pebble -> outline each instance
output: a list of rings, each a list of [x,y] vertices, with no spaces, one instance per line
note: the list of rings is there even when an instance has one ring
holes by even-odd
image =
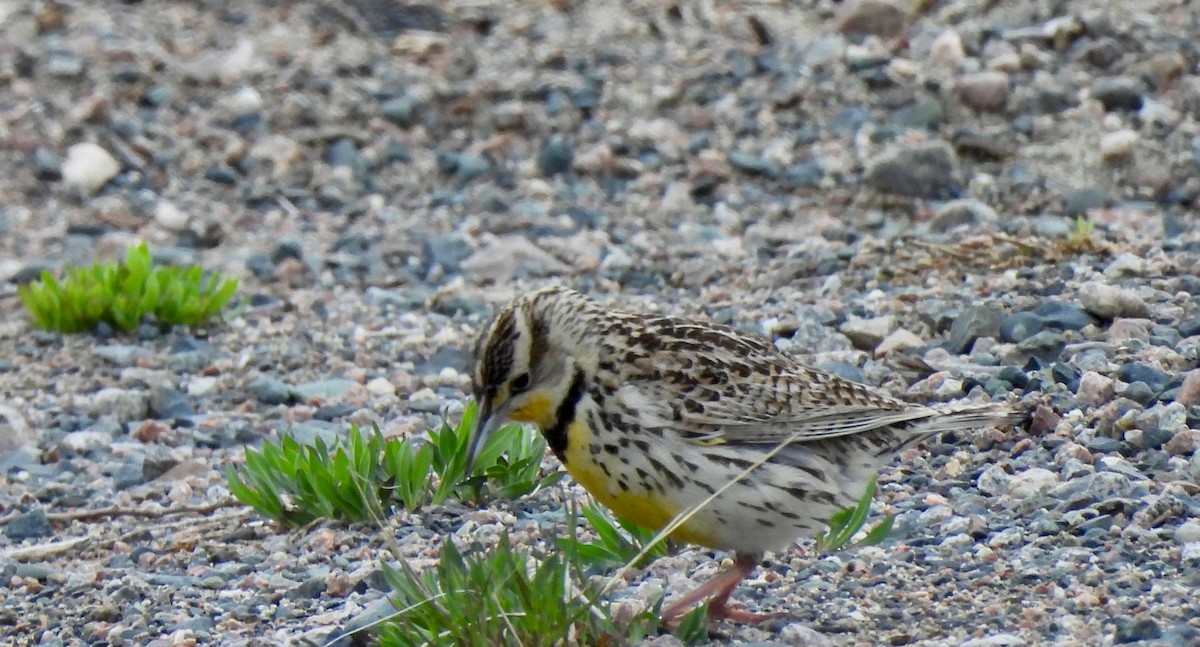
[[[34,175],[37,179],[52,182],[63,179],[62,162],[58,156],[52,151],[43,147],[38,147],[33,154]]]
[[[853,318],[848,320],[839,326],[839,331],[848,338],[855,347],[864,350],[874,350],[896,327],[896,321],[895,317],[889,315],[869,319]]]
[[[888,0],[850,0],[841,6],[837,18],[837,30],[844,33],[868,34],[887,38],[894,37],[904,29],[904,15],[898,5]]]
[[[113,155],[99,145],[88,142],[72,145],[68,150],[62,168],[62,178],[65,183],[79,187],[88,194],[97,192],[120,173],[121,165]]]
[[[949,201],[938,209],[933,219],[929,223],[930,231],[937,233],[947,232],[957,227],[968,225],[973,227],[996,222],[999,217],[995,210],[986,204],[975,199],[961,199]]]
[[[1145,85],[1139,78],[1124,76],[1098,78],[1091,86],[1090,93],[1093,98],[1101,102],[1106,111],[1136,111],[1142,107]]]
[[[136,391],[112,387],[106,387],[89,396],[80,398],[81,407],[92,415],[109,417],[119,422],[127,422],[145,419],[149,413],[149,393],[142,391]]]
[[[1184,405],[1195,405],[1200,404],[1200,367],[1187,372],[1175,397],[1175,401]]]
[[[545,177],[550,177],[566,173],[571,170],[574,159],[574,150],[569,141],[562,137],[554,137],[547,141],[539,153],[537,160],[538,171]]]
[[[1200,447],[1200,430],[1190,428],[1176,431],[1165,444],[1165,450],[1172,455],[1176,456],[1187,457],[1194,455]]]
[[[984,71],[962,76],[957,85],[957,90],[960,98],[964,104],[973,109],[982,112],[998,112],[1004,109],[1009,95],[1010,87],[1010,79],[1007,73],[996,71]]]
[[[390,396],[396,394],[396,388],[394,384],[386,378],[378,377],[368,381],[365,387],[369,393],[379,396]]]
[[[952,148],[943,142],[932,142],[897,149],[879,156],[868,164],[866,179],[868,185],[881,192],[913,197],[933,199],[952,196],[957,190],[957,165]]]
[[[493,242],[474,252],[459,263],[462,271],[477,278],[498,281],[509,280],[521,274],[540,276],[567,273],[570,268],[523,236],[506,236]]]
[[[1092,371],[1084,371],[1079,380],[1079,385],[1076,392],[1076,397],[1082,402],[1097,406],[1109,402],[1113,397],[1115,390],[1114,383],[1112,379]]]
[[[1091,281],[1080,286],[1078,294],[1080,302],[1088,312],[1104,319],[1113,319],[1119,317],[1147,317],[1150,313],[1150,309],[1147,303],[1135,293],[1127,289],[1095,281]]]
[[[300,402],[314,401],[324,401],[337,400],[359,384],[355,381],[342,378],[330,378],[296,385],[291,388],[291,394]]]
[[[21,514],[4,526],[5,536],[14,541],[23,541],[27,539],[36,539],[53,536],[54,532],[44,510],[40,508],[35,508]]]
[[[292,388],[277,378],[263,376],[251,381],[246,387],[247,391],[261,403],[269,405],[285,404],[292,398]]]
[[[1130,129],[1123,129],[1101,135],[1100,144],[1100,152],[1102,157],[1111,161],[1127,157],[1135,151],[1140,140],[1138,133]]]
[[[950,330],[947,349],[956,353],[966,353],[977,339],[986,337],[997,338],[1001,337],[1001,315],[989,306],[975,305],[967,308],[955,318]]]
[[[791,623],[784,626],[780,631],[778,641],[784,645],[789,645],[795,647],[833,647],[835,643],[825,634],[805,625],[798,623]]]
[[[179,208],[173,203],[166,200],[158,200],[158,204],[155,205],[154,216],[154,221],[161,227],[169,232],[181,232],[186,229],[191,220],[191,216],[188,216],[186,211]]]
[[[1147,262],[1144,258],[1128,252],[1117,255],[1104,269],[1103,274],[1109,278],[1120,278],[1130,276],[1140,276],[1146,273],[1147,269]]]
[[[1152,366],[1138,362],[1133,362],[1121,365],[1117,372],[1117,377],[1121,380],[1128,383],[1142,382],[1152,389],[1158,390],[1165,387],[1169,378],[1164,372]]]
[[[1058,482],[1058,477],[1054,472],[1044,468],[1033,467],[1013,475],[1007,489],[1007,494],[1012,497],[1018,499],[1026,498],[1046,491]]]
[[[1016,635],[1001,633],[967,640],[958,644],[958,647],[1023,647],[1029,644],[1025,640]]]
[[[919,347],[925,344],[924,340],[915,334],[903,328],[898,328],[882,340],[874,349],[875,357],[882,357],[897,352]]]
[[[103,449],[107,449],[113,441],[113,435],[106,430],[100,429],[87,429],[68,433],[60,441],[61,448],[74,455],[82,455]]]
[[[955,29],[945,29],[931,43],[928,59],[931,64],[949,69],[956,69],[966,57],[965,49],[961,35]]]

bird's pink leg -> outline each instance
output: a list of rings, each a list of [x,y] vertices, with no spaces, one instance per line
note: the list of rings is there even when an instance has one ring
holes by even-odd
[[[709,620],[728,620],[739,623],[752,624],[785,617],[785,613],[761,614],[728,608],[729,599],[739,583],[743,580],[754,570],[759,558],[754,555],[737,555],[735,564],[671,604],[662,613],[662,623],[669,627],[676,627],[682,618],[698,603],[709,598],[708,616]]]

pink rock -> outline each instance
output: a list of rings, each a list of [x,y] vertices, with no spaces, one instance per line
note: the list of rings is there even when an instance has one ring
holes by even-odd
[[[1083,402],[1094,405],[1103,404],[1111,400],[1114,394],[1114,384],[1112,379],[1101,375],[1093,371],[1087,371],[1082,374],[1076,394],[1077,398]]]
[[[900,34],[904,26],[904,16],[902,11],[897,5],[885,0],[852,0],[844,5],[838,15],[837,28],[839,32],[875,35],[884,38],[890,38]]]
[[[1200,403],[1200,369],[1192,369],[1186,376],[1175,399],[1178,403],[1186,405],[1191,405]]]

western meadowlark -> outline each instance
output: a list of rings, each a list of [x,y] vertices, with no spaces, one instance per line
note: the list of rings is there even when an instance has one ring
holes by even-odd
[[[727,608],[728,597],[768,550],[782,549],[799,537],[819,532],[838,509],[855,504],[872,476],[900,450],[934,433],[982,426],[1005,419],[1007,410],[994,404],[929,407],[903,402],[875,389],[801,364],[778,350],[767,340],[726,326],[677,318],[632,314],[607,309],[576,291],[552,286],[521,296],[499,312],[477,341],[472,385],[482,412],[470,446],[472,457],[489,434],[509,421],[535,424],[572,477],[618,516],[648,528],[661,529],[682,511],[712,498],[671,534],[673,538],[735,553],[735,565],[666,608],[661,618],[670,625],[698,602],[710,596],[709,617],[751,622],[772,617]]]

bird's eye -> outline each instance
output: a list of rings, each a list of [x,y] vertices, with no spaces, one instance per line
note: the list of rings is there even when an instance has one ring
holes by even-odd
[[[512,392],[519,392],[529,387],[530,383],[530,376],[528,372],[524,372],[513,378],[510,384],[510,388]]]

